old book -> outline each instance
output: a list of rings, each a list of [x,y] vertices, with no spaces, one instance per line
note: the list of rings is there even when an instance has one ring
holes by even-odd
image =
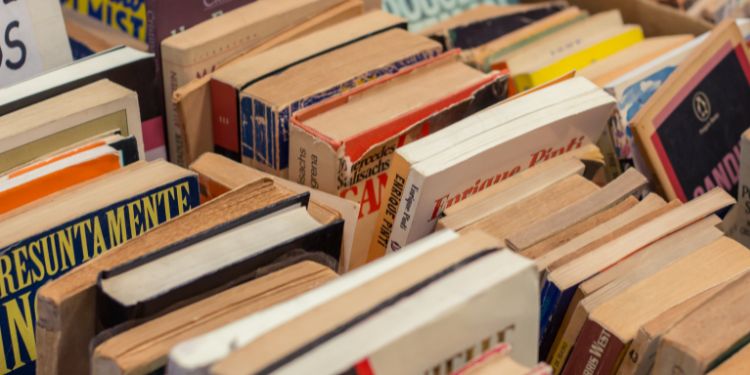
[[[623,174],[592,195],[571,205],[563,210],[548,216],[535,224],[506,238],[506,244],[515,251],[522,251],[593,215],[616,204],[646,186],[647,182],[646,178],[634,169],[629,169]]]
[[[168,368],[176,374],[206,374],[211,366],[241,347],[303,314],[347,293],[353,293],[360,287],[402,266],[411,267],[418,265],[423,255],[427,255],[434,251],[440,251],[442,246],[459,238],[456,233],[447,230],[436,233],[410,245],[407,251],[365,265],[294,299],[241,319],[204,335],[177,345],[170,353]]]
[[[511,349],[509,345],[505,343],[501,343],[483,354],[473,359],[465,366],[453,373],[457,375],[484,375],[497,374],[520,375],[552,375],[552,370],[548,365],[541,363],[533,367],[529,367],[521,364],[513,359],[510,355]]]
[[[633,129],[660,187],[670,199],[678,198],[685,201],[696,197],[715,187],[721,187],[736,196],[739,171],[739,140],[746,127],[739,124],[750,122],[750,112],[742,105],[750,96],[750,83],[738,86],[738,82],[747,82],[750,78],[747,68],[749,55],[741,33],[733,21],[726,21],[713,30],[710,36],[686,58],[687,63],[681,64],[647,103],[633,121]],[[736,87],[731,96],[724,98],[726,87]]]
[[[617,374],[638,374],[645,375],[650,374],[653,370],[654,363],[661,338],[665,334],[676,324],[706,302],[725,287],[727,283],[722,283],[696,295],[679,304],[669,309],[642,326],[639,330],[628,349],[627,355],[623,359]]]
[[[39,157],[76,143],[110,131],[116,130],[125,136],[134,135],[138,143],[139,157],[143,159],[143,151],[140,119],[136,93],[122,87],[107,80],[101,80],[10,113],[0,117],[0,173],[27,163]]]
[[[617,238],[582,256],[574,262],[569,263],[549,273],[542,288],[542,341],[541,339],[543,357],[547,356],[569,304],[576,290],[577,285],[628,256],[640,250],[653,242],[702,218],[711,214],[720,209],[732,204],[733,199],[721,190],[716,189],[697,200],[673,209],[661,215]]]
[[[13,278],[9,278],[0,298],[9,309],[5,310],[2,329],[9,334],[3,346],[11,348],[11,340],[17,349],[11,355],[3,356],[2,369],[16,368],[33,374],[38,351],[34,339],[34,324],[38,318],[35,302],[38,289],[47,282],[60,277],[77,267],[119,245],[199,205],[196,174],[162,161],[147,164],[137,163],[102,177],[29,204],[1,216],[0,232],[2,239],[0,254]]]
[[[266,206],[290,197],[292,193],[277,186],[270,180],[261,180],[235,190],[200,207],[197,214],[192,211],[152,230],[144,235],[126,243],[77,269],[40,289],[38,296],[38,307],[37,338],[40,374],[73,373],[88,373],[90,360],[88,349],[89,343],[99,331],[94,319],[96,312],[95,302],[97,278],[100,272],[112,269],[120,265],[154,252],[164,247],[204,232]]]
[[[587,13],[576,7],[568,7],[521,28],[488,42],[481,46],[465,52],[466,59],[474,65],[486,71],[490,69],[492,65],[513,51],[551,34],[555,33],[587,17]]]
[[[442,42],[446,49],[460,48],[466,50],[478,47],[490,41],[558,12],[566,7],[566,3],[556,2],[548,3],[498,6],[492,5],[481,5],[421,30],[420,33]]]
[[[580,70],[577,74],[587,78],[596,84],[604,87],[610,82],[622,75],[650,61],[659,56],[688,42],[693,39],[693,35],[675,35],[669,36],[647,38],[642,41],[624,49],[592,64]]]
[[[166,365],[169,352],[176,344],[212,331],[245,316],[293,298],[331,280],[337,276],[335,272],[320,264],[310,261],[304,261],[278,270],[176,310],[118,334],[97,345],[92,355],[92,372],[96,374],[133,374],[163,370]]]
[[[189,152],[186,148],[182,125],[178,121],[176,107],[171,104],[172,93],[179,87],[196,78],[200,78],[224,63],[261,44],[276,35],[344,1],[342,0],[305,1],[279,0],[274,2],[260,1],[245,5],[221,17],[202,22],[185,31],[166,38],[162,43],[161,48],[166,109],[166,124],[170,158],[176,163],[185,165],[189,163]]]
[[[707,289],[732,279],[746,272],[750,266],[750,254],[742,245],[723,236],[713,243],[698,250],[638,283],[592,310],[582,329],[563,374],[572,374],[579,373],[588,366],[593,371],[612,373],[617,370],[621,358],[640,327],[668,309]],[[659,368],[655,367],[655,373],[663,373]],[[717,326],[711,325],[710,330],[716,330]],[[730,325],[718,325],[726,328]],[[701,320],[702,323],[711,320]],[[706,336],[702,336],[704,342]]]
[[[354,267],[363,264],[367,258],[368,242],[372,237],[377,214],[383,202],[379,194],[386,184],[392,154],[399,147],[438,131],[503,99],[507,91],[507,78],[497,73],[485,74],[458,62],[456,51],[405,68],[395,74],[378,79],[321,104],[299,112],[292,117],[289,148],[290,158],[289,178],[293,181],[355,201],[361,206],[355,241],[358,245],[352,258]],[[356,126],[352,126],[354,119],[358,119]]]
[[[222,88],[227,92],[222,92],[215,102],[212,96],[211,83],[214,75],[223,75],[225,79],[229,77],[223,73],[228,69],[232,70],[233,66],[252,60],[271,49],[282,46],[308,34],[325,29],[352,18],[362,15],[362,0],[346,0],[277,34],[254,47],[243,51],[241,55],[231,60],[226,61],[211,71],[177,88],[172,95],[171,104],[176,107],[178,121],[188,134],[186,141],[189,160],[194,160],[202,154],[211,151],[221,152],[239,161],[239,125],[227,123],[229,119],[223,117],[231,114],[229,107],[238,111],[238,96],[236,92],[231,100],[227,86]],[[217,138],[229,144],[228,136],[237,143],[231,156],[222,149],[216,149],[215,144],[214,131],[218,132]],[[234,69],[231,80],[244,76],[243,71]],[[220,127],[204,126],[218,118],[221,119]],[[236,134],[230,131],[229,127],[237,125]],[[218,117],[213,114],[214,109],[221,113]],[[264,72],[255,72],[259,74],[267,74],[269,70]],[[269,67],[273,71],[280,67]],[[238,114],[233,114],[234,118],[238,118]],[[306,44],[307,50],[311,44]]]
[[[0,175],[0,214],[4,213],[68,188],[104,175],[138,161],[138,153],[137,142],[133,136],[123,138],[119,133],[99,138],[60,152],[45,156],[33,162]]]
[[[332,210],[339,214],[344,221],[344,229],[342,241],[342,252],[339,260],[340,272],[346,272],[350,269],[353,249],[358,246],[354,242],[357,219],[360,212],[360,205],[352,201],[305,186],[252,168],[214,153],[205,153],[190,165],[190,169],[198,173],[199,183],[202,195],[202,202],[212,200],[229,191],[255,181],[265,178],[270,178],[277,184],[295,193],[309,192],[311,198],[308,209],[315,212],[320,212],[318,216],[327,215]]]
[[[286,176],[289,162],[289,129],[291,117],[298,110],[312,105],[357,86],[362,83],[385,75],[394,73],[404,68],[437,55],[442,49],[438,43],[400,29],[392,29],[311,59],[285,70],[279,74],[270,76],[247,87],[241,92],[240,107],[242,130],[242,152],[243,162],[281,176]],[[263,112],[262,116],[252,115]]]
[[[148,52],[148,45],[123,31],[116,30],[94,19],[69,8],[63,7],[62,11],[65,23],[65,27],[68,35],[74,60],[77,60],[122,45],[144,52]]]
[[[59,5],[53,0],[27,2],[23,1],[7,1],[3,2],[0,14],[0,30],[5,37],[0,45],[2,52],[0,78],[0,87],[5,87],[67,64],[72,61],[72,55],[65,31],[65,27]]]
[[[548,360],[558,374],[562,372],[569,354],[575,343],[583,326],[592,310],[609,299],[624,291],[628,288],[691,253],[719,239],[722,235],[721,231],[715,228],[719,217],[713,216],[702,220],[664,238],[648,246],[641,251],[580,284],[570,303],[554,343],[551,348]]]
[[[595,250],[601,246],[617,238],[661,215],[677,207],[680,203],[676,201],[667,203],[656,194],[649,194],[630,210],[586,232],[540,257],[535,261],[540,272],[549,273]]]
[[[750,371],[750,346],[746,346],[735,353],[730,357],[708,373],[711,375],[727,375],[743,373]]]
[[[437,228],[450,228],[459,229],[468,225],[475,221],[487,216],[536,193],[570,176],[583,173],[585,164],[574,158],[561,157],[553,159],[543,163],[536,167],[525,170],[489,187],[484,187],[475,194],[445,208],[437,224]]]
[[[615,103],[611,97],[583,78],[573,78],[522,97],[497,105],[459,122],[439,132],[406,145],[395,152],[383,198],[392,203],[381,206],[368,257],[374,259],[385,254],[386,250],[393,251],[433,231],[442,211],[451,203],[455,203],[476,193],[480,186],[490,186],[512,175],[545,161],[579,148],[598,139]],[[502,163],[487,163],[486,160],[502,160]]]
[[[747,286],[750,281],[750,274],[746,272],[741,277],[731,282],[669,330],[661,339],[654,366],[654,373],[681,371],[685,373],[704,373],[710,371],[740,349],[746,344],[748,332],[750,332],[746,318],[748,309]],[[731,240],[727,240],[732,245],[724,245],[747,252],[747,248]],[[706,324],[706,322],[714,322],[717,324]],[[723,268],[716,268],[714,272]]]
[[[480,342],[489,337],[492,345],[504,340],[514,347],[513,358],[527,365],[536,364],[535,334],[538,326],[534,313],[538,288],[538,278],[531,262],[509,251],[493,248],[497,241],[479,232],[446,244],[441,250],[450,246],[452,262],[446,257],[436,263],[437,250],[417,258],[421,266],[407,270],[403,267],[381,277],[390,279],[388,283],[376,280],[299,317],[249,343],[212,367],[213,373],[253,373],[257,371],[283,371],[298,372],[306,368],[315,373],[340,373],[357,366],[365,366],[373,372],[392,373],[396,368],[412,372],[428,371],[437,366],[457,368],[466,363],[466,357],[456,354],[473,347],[476,354],[483,352]],[[515,299],[514,306],[508,305],[503,314],[486,314],[491,305],[502,299],[500,295]],[[449,334],[453,339],[427,349],[407,343],[428,339],[432,342]],[[445,291],[453,282],[471,290],[451,298]],[[426,305],[435,306],[434,314],[405,314]],[[482,281],[465,279],[479,274],[488,275],[483,268],[497,270]],[[360,334],[373,338],[373,329],[380,333],[377,340],[362,340]],[[466,326],[462,316],[474,316],[472,326]],[[395,360],[399,353],[409,353],[400,360]],[[344,331],[337,329],[341,324],[351,328]],[[409,293],[397,292],[406,288],[414,292]],[[433,281],[424,283],[426,277]]]
[[[464,232],[476,230],[481,230],[497,238],[504,243],[505,239],[514,233],[531,225],[540,218],[563,210],[570,205],[596,193],[599,189],[596,185],[580,176],[573,175],[524,199],[510,205],[501,210],[487,215],[483,215],[468,225],[455,229]]]
[[[738,203],[733,209],[733,215],[727,215],[731,222],[727,231],[729,236],[742,243],[746,246],[750,245],[750,131],[745,130],[742,134],[740,141],[740,164],[738,190],[738,196],[737,194]]]
[[[230,285],[256,278],[265,267],[286,258],[301,256],[314,257],[334,270],[338,269],[343,223],[338,217],[315,218],[307,209],[309,194],[303,193],[250,213],[236,220],[226,222],[219,228],[192,237],[182,243],[166,247],[150,254],[102,273],[97,283],[97,321],[102,323],[104,327],[113,327],[124,322],[151,318],[171,309],[220,291]]]
[[[578,223],[573,225],[558,233],[520,252],[521,255],[533,259],[539,258],[559,247],[571,241],[581,235],[602,224],[622,215],[637,204],[639,202],[637,198],[630,196],[611,208],[606,209]]]
[[[0,91],[0,115],[4,115],[102,79],[108,79],[117,84],[136,92],[138,96],[138,107],[140,111],[141,129],[146,160],[166,159],[166,150],[162,114],[162,95],[155,69],[154,55],[142,52],[129,47],[117,47],[75,62],[6,88]]]
[[[213,129],[214,151],[235,160],[241,160],[241,154],[239,94],[244,88],[272,75],[316,57],[393,28],[405,28],[405,20],[382,11],[374,11],[341,22],[258,54],[250,53],[217,70],[211,76],[211,108]]]

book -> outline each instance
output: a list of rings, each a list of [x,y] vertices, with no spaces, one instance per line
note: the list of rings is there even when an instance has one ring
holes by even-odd
[[[309,60],[248,86],[242,91],[240,101],[242,145],[242,159],[244,163],[283,177],[288,174],[289,156],[289,129],[291,117],[295,112],[382,76],[395,73],[404,68],[436,56],[442,49],[438,43],[400,29],[392,29]],[[309,77],[319,77],[315,81]]]
[[[292,118],[289,137],[289,178],[294,181],[360,203],[360,210],[355,241],[358,245],[353,254],[354,266],[360,266],[365,260],[378,212],[383,202],[380,193],[387,182],[388,170],[393,152],[404,145],[440,130],[451,124],[498,102],[505,97],[507,80],[499,74],[484,74],[457,61],[457,50],[403,69],[397,73],[376,80],[320,104],[298,112]],[[359,119],[357,126],[351,126],[353,119]]]
[[[72,61],[72,56],[65,32],[65,27],[60,9],[55,0],[44,1],[4,1],[0,9],[0,31],[5,36],[0,44],[0,87],[5,87],[67,64]]]
[[[731,204],[733,199],[720,189],[715,189],[700,199],[672,209],[640,226],[584,255],[580,256],[576,261],[564,265],[550,272],[547,277],[542,287],[542,313],[540,344],[542,357],[546,358],[553,343],[562,320],[578,285],[584,281],[628,256],[632,255],[651,243]]]
[[[657,352],[661,338],[665,334],[675,325],[725,287],[727,283],[722,283],[700,293],[669,309],[647,323],[640,327],[622,362],[618,371],[622,373],[647,374],[652,371]]]
[[[633,131],[656,178],[659,187],[670,200],[676,198],[684,201],[695,198],[715,187],[721,187],[736,196],[739,171],[739,142],[741,133],[747,128],[741,124],[750,122],[750,113],[739,103],[750,94],[750,85],[741,85],[728,96],[726,89],[727,85],[736,86],[738,82],[748,81],[748,50],[734,21],[726,21],[713,30],[711,35],[686,58],[687,63],[681,64],[633,119]],[[700,150],[702,156],[698,158],[692,157]]]
[[[170,353],[168,368],[176,374],[206,374],[212,366],[236,350],[278,327],[343,295],[356,292],[359,288],[402,266],[411,267],[421,263],[413,262],[422,256],[441,250],[442,246],[458,239],[458,235],[454,232],[446,230],[434,234],[412,244],[407,251],[365,265],[325,284],[301,296],[246,317],[199,337],[184,342],[176,346]],[[443,252],[448,247],[442,247]]]
[[[583,200],[576,202],[562,210],[548,216],[540,220],[533,226],[522,230],[506,238],[506,244],[515,251],[522,251],[564,230],[568,227],[575,224],[604,210],[615,205],[646,186],[647,182],[645,177],[633,169],[630,169],[598,191]]]
[[[143,52],[148,52],[148,45],[144,42],[137,39],[124,32],[116,30],[92,18],[77,12],[68,8],[63,7],[62,11],[74,61],[122,45],[124,45]]]
[[[642,41],[628,47],[601,60],[596,61],[589,65],[578,71],[578,75],[588,78],[593,82],[603,87],[615,79],[646,63],[650,62],[655,58],[664,54],[688,42],[693,39],[693,35],[675,35],[673,36],[668,36],[647,38]]]
[[[550,2],[538,4],[497,6],[491,5],[481,5],[440,22],[424,29],[420,30],[421,34],[440,41],[446,49],[460,48],[466,50],[478,47],[490,41],[549,16],[565,8],[567,4]]]
[[[389,171],[388,182],[383,197],[390,203],[381,207],[367,259],[374,259],[383,255],[387,251],[393,251],[433,231],[437,220],[445,208],[475,194],[480,187],[487,188],[521,171],[590,143],[599,137],[614,105],[612,98],[583,78],[574,78],[493,107],[465,119],[439,132],[406,145],[395,152]],[[503,160],[497,163],[486,163],[485,160]]]
[[[455,354],[464,351],[484,352],[487,339],[491,345],[509,341],[518,351],[523,348],[518,341],[532,340],[537,327],[527,319],[536,317],[529,314],[537,302],[538,282],[532,263],[508,250],[488,249],[470,260],[466,260],[438,274],[429,283],[412,285],[409,292],[364,311],[361,316],[343,324],[349,328],[343,332],[331,332],[315,339],[305,348],[272,360],[264,360],[262,344],[271,340],[261,339],[240,349],[212,368],[216,374],[231,374],[270,371],[297,373],[306,369],[315,373],[342,373],[348,371],[379,373],[391,373],[395,371],[418,372],[449,372],[468,363],[468,354]],[[523,353],[511,354],[514,359],[527,366],[536,364],[536,358],[527,358]],[[504,298],[513,298],[513,306],[505,304],[502,314],[496,306]],[[408,314],[421,306],[430,306],[431,314]],[[466,293],[457,294],[445,293],[459,287]],[[434,344],[427,347],[413,344],[426,341]],[[451,340],[438,340],[449,336]]]
[[[257,54],[252,53],[239,58],[214,72],[211,78],[211,106],[214,146],[214,151],[239,162],[241,157],[239,94],[244,88],[272,75],[302,63],[307,60],[346,46],[373,35],[395,28],[406,28],[405,20],[381,11],[373,11],[330,26]]]
[[[27,165],[21,166],[0,176],[0,215],[54,193],[117,170],[138,160],[137,143],[134,136],[124,137],[118,134],[108,136],[94,140],[70,149],[44,157]]]
[[[588,14],[577,7],[568,7],[521,28],[495,39],[469,51],[465,51],[464,55],[467,61],[481,69],[486,71],[490,69],[492,65],[502,60],[502,57],[509,54],[515,50],[520,48],[544,37],[553,34],[586,18]]]
[[[732,217],[732,221],[729,235],[744,245],[750,245],[750,150],[750,131],[745,130],[742,134],[740,141],[740,162],[739,181],[737,198],[738,203],[734,209],[736,211]]]
[[[745,273],[750,265],[750,258],[746,248],[728,238],[723,237],[683,258],[600,305],[592,311],[582,329],[563,374],[579,373],[587,366],[595,371],[613,372],[617,370],[621,358],[635,335],[639,327],[673,306],[707,289]],[[663,373],[659,367],[655,367],[655,373]]]
[[[325,266],[311,261],[302,261],[269,273],[168,313],[155,319],[124,331],[106,339],[95,347],[92,357],[92,372],[98,374],[131,374],[164,370],[170,350],[178,343],[201,335],[248,315],[293,298],[335,278],[337,274]]]
[[[311,198],[308,208],[313,211],[327,212],[332,209],[339,214],[344,221],[341,256],[339,260],[340,272],[347,272],[351,267],[357,219],[360,211],[360,205],[355,202],[330,194],[257,170],[214,153],[204,153],[189,168],[197,173],[202,194],[202,203],[214,199],[227,192],[251,182],[266,178],[271,179],[277,184],[295,193],[309,192]]]
[[[672,327],[661,339],[654,364],[654,371],[658,373],[664,371],[682,371],[686,373],[708,372],[714,368],[743,347],[747,342],[748,327],[742,317],[746,316],[748,307],[745,296],[747,292],[746,286],[750,280],[748,273],[744,272],[726,285],[713,296]],[[747,249],[735,242],[727,240],[737,247],[747,252]],[[720,323],[707,326],[704,322],[715,322]]]
[[[228,79],[222,72],[229,70],[233,71],[230,76],[232,80],[245,76],[244,69],[232,69],[232,67],[252,60],[271,49],[290,43],[311,33],[325,29],[338,23],[362,15],[362,0],[345,0],[339,4],[272,37],[254,48],[242,51],[242,55],[219,66],[211,72],[193,80],[175,90],[172,96],[172,103],[177,109],[178,121],[188,134],[187,138],[190,160],[194,160],[203,153],[211,151],[225,152],[215,148],[213,131],[217,130],[219,139],[230,136],[239,145],[240,130],[237,125],[237,135],[229,132],[228,125],[224,121],[228,119],[221,118],[221,130],[203,125],[213,122],[216,117],[213,113],[214,109],[221,112],[222,116],[227,114],[222,110],[231,107],[238,111],[238,105],[231,106],[232,100],[223,97],[216,99],[216,107],[210,89],[213,76],[221,74]],[[240,160],[239,151],[232,155],[233,159]],[[273,53],[265,57],[278,58],[277,53]],[[238,94],[235,93],[234,102],[238,102]],[[298,51],[300,47],[298,43],[294,51]],[[310,44],[306,44],[305,49],[310,49]],[[272,71],[279,67],[270,67]],[[239,150],[239,146],[234,147]]]
[[[511,351],[510,345],[502,342],[483,354],[471,360],[468,364],[457,371],[453,374],[460,375],[485,375],[501,373],[511,375],[552,375],[552,370],[548,365],[541,363],[534,367],[525,366],[514,360],[509,354]]]
[[[308,211],[309,193],[303,193],[278,202],[263,209],[251,212],[235,220],[229,221],[211,231],[199,234],[179,243],[161,249],[148,255],[101,273],[97,283],[97,320],[105,327],[113,327],[122,323],[156,316],[173,308],[225,289],[229,285],[257,278],[265,266],[300,253],[308,254],[334,270],[338,269],[343,223],[336,215],[319,219]]]
[[[149,164],[137,163],[94,180],[37,201],[2,216],[0,254],[13,278],[8,279],[0,297],[8,309],[3,312],[3,329],[8,335],[3,347],[10,348],[12,344],[17,349],[2,358],[1,368],[12,369],[18,373],[34,373],[36,356],[42,352],[35,346],[34,325],[37,320],[36,297],[38,291],[45,283],[58,278],[85,263],[169,220],[198,206],[197,178],[193,173],[165,162],[154,162]]]
[[[96,312],[96,284],[99,273],[129,262],[173,244],[221,226],[224,222],[234,220],[248,213],[290,197],[292,193],[279,187],[269,180],[261,180],[236,189],[156,228],[79,267],[74,271],[39,289],[37,307],[39,318],[36,325],[39,367],[39,374],[76,373],[88,373],[90,364],[89,343],[100,330],[95,320]],[[198,200],[198,194],[196,189],[190,199]]]
[[[548,360],[558,374],[563,371],[567,358],[577,339],[583,326],[592,310],[609,299],[624,291],[629,287],[650,276],[685,256],[719,239],[723,234],[713,226],[718,222],[718,217],[711,216],[653,243],[636,254],[622,261],[611,268],[581,283],[569,306],[549,354]]]
[[[29,162],[39,157],[78,142],[115,130],[124,136],[134,135],[137,141],[139,158],[144,159],[140,117],[136,93],[107,80],[101,80],[10,113],[0,116],[0,173],[4,172]]]
[[[485,188],[473,195],[445,209],[435,228],[449,228],[460,229],[480,219],[505,208],[553,185],[572,175],[582,174],[584,167],[583,163],[574,158],[561,157],[553,159],[543,163],[536,167],[522,171],[494,185]]]
[[[710,375],[724,375],[741,373],[745,373],[746,371],[750,371],[750,362],[748,359],[748,354],[750,351],[750,346],[746,346],[738,351],[718,366],[709,372]]]
[[[322,12],[344,1],[342,0],[305,1],[285,0],[271,2],[261,1],[247,4],[221,17],[208,20],[163,40],[161,46],[164,89],[166,108],[166,124],[170,157],[173,162],[182,165],[190,164],[189,152],[186,148],[184,129],[177,116],[176,109],[171,100],[173,92],[179,87],[196,78],[202,77],[227,62],[268,40],[281,32]]]
[[[137,93],[140,113],[144,152],[147,160],[167,159],[161,106],[162,96],[157,81],[153,55],[127,47],[118,47],[97,54],[0,90],[0,115],[4,115],[102,79],[108,79]]]

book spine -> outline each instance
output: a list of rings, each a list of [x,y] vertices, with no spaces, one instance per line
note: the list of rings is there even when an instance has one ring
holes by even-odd
[[[440,53],[440,47],[419,52],[390,64],[372,70],[348,80],[335,86],[294,102],[275,111],[271,105],[255,99],[253,107],[253,111],[262,111],[265,115],[265,123],[257,115],[252,117],[255,121],[254,126],[254,162],[271,169],[275,174],[282,175],[287,173],[289,154],[289,128],[291,117],[296,112],[383,76],[396,73],[405,68],[434,57]],[[245,141],[243,136],[243,157],[251,158],[244,150]],[[245,124],[243,114],[243,129]],[[267,122],[272,119],[273,123]]]
[[[238,93],[235,88],[223,82],[212,79],[210,82],[211,100],[212,123],[214,146],[214,151],[231,159],[237,161],[241,161],[240,150],[240,131],[239,120]]]
[[[565,290],[561,290],[553,283],[546,281],[542,290],[541,311],[540,342],[540,358],[548,358],[556,335],[561,326],[568,307],[575,293],[577,286],[572,287]]]
[[[157,226],[198,206],[199,202],[198,182],[196,176],[189,176],[100,209],[33,236],[0,250],[0,263],[8,267],[8,275],[15,276],[0,293],[0,301],[5,308],[0,319],[0,329],[8,334],[2,337],[4,348],[14,347],[13,355],[4,357],[4,363],[0,363],[0,368],[33,373],[36,356],[34,330],[36,318],[35,299],[38,289],[48,281],[61,276],[81,264]],[[44,327],[50,323],[39,322]]]
[[[374,228],[375,228],[366,259],[366,262],[372,261],[385,255],[388,242],[390,238],[396,218],[396,214],[399,208],[410,169],[410,163],[403,158],[397,151],[389,167],[386,187],[381,198],[381,205]],[[364,264],[352,264],[353,269]]]
[[[178,110],[176,106],[172,101],[172,93],[184,83],[187,73],[181,71],[179,65],[163,58],[162,62],[165,108],[167,141],[169,158],[171,162],[181,166],[186,166],[186,151],[184,141],[184,134],[178,122]]]
[[[417,212],[420,205],[420,199],[424,185],[425,177],[412,169],[406,181],[407,182],[403,193],[394,224],[395,224],[388,243],[387,252],[394,252],[399,250],[416,239],[413,234],[413,229],[416,222]],[[433,215],[436,219],[442,211],[442,210]]]
[[[340,170],[346,167],[346,161],[338,155],[336,151],[325,141],[293,124],[291,128],[290,141],[290,152],[291,156],[289,172],[289,180],[319,190],[332,194],[338,195],[339,176],[346,174]]]
[[[650,373],[653,367],[657,352],[659,337],[654,337],[650,335],[640,328],[629,348],[628,352],[621,365],[618,374],[631,374],[646,375]]]
[[[591,320],[587,320],[573,349],[573,352],[562,374],[564,375],[583,374],[611,374],[616,371],[626,347],[625,343],[621,342],[618,338],[597,323]]]
[[[583,293],[578,289],[569,305],[567,311],[558,331],[555,339],[550,351],[547,361],[552,367],[555,374],[560,374],[564,366],[574,342],[578,335],[581,327],[576,327],[576,317],[585,312],[580,303],[583,298]],[[569,337],[575,331],[574,338],[569,339]]]
[[[147,33],[147,6],[146,1],[105,1],[83,0],[61,0],[62,5],[77,12],[98,20],[102,23],[114,29],[125,33],[138,40],[145,41]]]

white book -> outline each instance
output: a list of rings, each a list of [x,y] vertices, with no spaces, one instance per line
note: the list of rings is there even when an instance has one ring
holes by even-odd
[[[537,349],[539,301],[538,276],[532,261],[505,249],[499,249],[444,275],[412,295],[403,298],[393,306],[378,311],[361,322],[328,340],[272,369],[276,374],[337,374],[355,368],[361,373],[380,374],[447,374],[466,365],[473,355],[478,355],[501,342],[509,343],[513,349],[510,354],[515,361],[530,367],[537,364]]]
[[[5,0],[0,5],[0,33],[3,37],[0,41],[0,87],[4,87],[30,78],[36,75],[66,64],[72,62],[72,55],[63,20],[60,4],[58,0]]]
[[[331,281],[303,295],[254,314],[207,334],[177,345],[170,353],[167,374],[208,374],[210,367],[230,354],[235,350],[308,311],[348,292],[380,276],[389,271],[414,259],[445,243],[459,238],[455,232],[446,229],[413,244],[408,250],[395,256],[389,256],[350,272],[343,277]]]
[[[574,78],[513,100],[497,105],[461,121],[439,132],[398,149],[389,170],[388,186],[383,199],[389,203],[382,205],[369,254],[371,258],[386,251],[394,251],[432,232],[442,211],[454,204],[525,169],[598,140],[615,106],[614,98],[584,78]]]

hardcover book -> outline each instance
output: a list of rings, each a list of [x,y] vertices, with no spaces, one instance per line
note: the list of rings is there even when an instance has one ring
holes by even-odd
[[[98,81],[7,114],[0,117],[0,173],[4,172],[71,145],[115,130],[124,136],[134,135],[137,141],[139,158],[144,159],[141,124],[136,93],[107,80]]]
[[[736,196],[739,174],[739,143],[741,135],[750,123],[750,107],[744,104],[750,101],[750,66],[748,49],[736,24],[728,19],[714,29],[709,37],[689,55],[647,103],[633,121],[633,130],[660,188],[668,198],[686,201],[697,197],[715,187],[720,187]]]
[[[89,373],[90,358],[89,347],[91,341],[101,330],[96,321],[96,284],[100,272],[110,270],[173,244],[215,229],[223,224],[290,197],[292,193],[268,180],[261,180],[236,189],[202,206],[153,229],[142,236],[123,244],[40,289],[38,296],[37,340],[39,361],[38,374],[48,374],[69,373],[74,374]],[[191,199],[198,200],[198,191],[193,189]],[[321,212],[320,218],[335,216]]]
[[[72,55],[65,31],[65,27],[60,8],[55,0],[37,0],[35,1],[3,1],[0,5],[0,34],[5,35],[0,45],[0,87],[5,87],[67,64],[72,61]]]
[[[174,91],[194,79],[203,77],[225,63],[270,39],[276,35],[339,4],[345,0],[277,0],[254,2],[237,9],[220,18],[211,19],[165,39],[161,46],[168,143],[170,159],[180,165],[190,164],[189,151],[186,147],[184,130],[171,99]],[[171,4],[172,8],[183,8],[177,4]]]
[[[244,163],[280,176],[287,176],[289,161],[289,128],[291,119],[295,112],[382,76],[395,73],[405,68],[435,56],[443,49],[438,43],[400,29],[392,29],[306,61],[260,81],[244,89],[241,94],[240,105],[242,129],[242,159]]]
[[[377,214],[383,202],[380,193],[387,183],[388,171],[393,153],[397,148],[433,133],[453,123],[500,101],[505,97],[507,80],[498,73],[484,74],[463,64],[456,59],[458,50],[404,69],[398,73],[379,79],[293,116],[290,137],[290,180],[352,200],[360,204],[360,210],[352,260],[355,267],[365,263],[368,246],[367,241],[371,239]],[[352,126],[354,119],[359,119],[356,126]]]
[[[217,70],[211,77],[211,107],[213,131],[214,151],[237,161],[241,161],[240,122],[239,95],[243,89],[271,76],[311,59],[393,28],[406,28],[404,19],[379,11],[373,11],[309,34],[258,54],[248,54]]]
[[[0,116],[4,115],[102,79],[106,79],[138,93],[138,107],[140,111],[142,140],[141,144],[145,151],[146,160],[166,159],[166,151],[162,113],[162,95],[158,85],[153,55],[139,51],[129,47],[118,47],[97,54],[14,85],[0,90]]]
[[[390,203],[381,206],[368,256],[369,260],[378,258],[430,233],[434,228],[443,210],[513,175],[540,163],[584,146],[599,138],[614,105],[613,98],[583,78],[574,78],[527,95],[495,106],[467,118],[429,137],[423,138],[396,150],[389,171],[388,182],[382,199]],[[499,162],[486,163],[487,159]]]
[[[36,297],[38,289],[46,282],[59,278],[80,265],[156,227],[162,223],[190,210],[199,204],[197,178],[193,173],[165,162],[155,162],[150,164],[135,164],[109,175],[32,203],[23,209],[2,215],[0,257],[14,276],[0,294],[0,301],[9,308],[2,312],[2,330],[9,335],[3,337],[2,370],[20,374],[34,374],[37,355],[42,353],[43,348],[37,348],[34,337],[34,325],[37,320]]]

